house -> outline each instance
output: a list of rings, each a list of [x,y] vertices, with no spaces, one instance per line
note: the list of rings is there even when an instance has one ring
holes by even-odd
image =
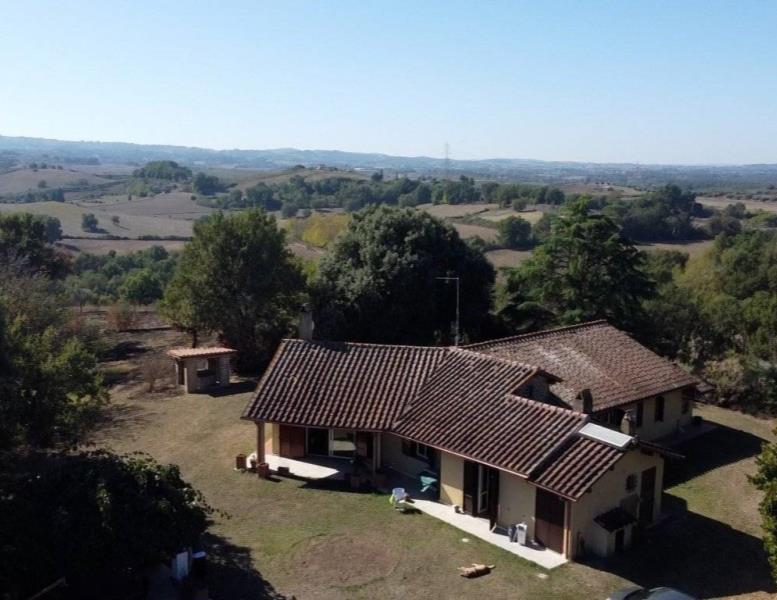
[[[167,355],[174,359],[176,385],[187,393],[196,393],[215,387],[225,387],[229,385],[230,371],[230,360],[236,354],[236,350],[224,347],[199,347],[191,348],[179,347],[168,350]]]
[[[655,441],[690,426],[697,381],[675,365],[658,356],[606,322],[600,321],[461,347],[421,347],[297,340],[283,340],[242,416],[257,424],[257,453],[261,462],[267,454],[296,459],[318,456],[364,460],[372,469],[385,468],[412,478],[429,471],[438,477],[439,503],[457,506],[465,513],[486,520],[492,529],[523,523],[528,527],[528,537],[570,560],[587,552],[606,556],[630,544],[635,528],[650,526],[660,514],[665,456],[673,454]]]

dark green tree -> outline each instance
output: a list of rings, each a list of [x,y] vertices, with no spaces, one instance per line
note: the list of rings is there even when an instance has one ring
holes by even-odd
[[[453,228],[425,212],[381,206],[368,208],[354,215],[346,231],[339,236],[321,260],[312,293],[314,302],[317,338],[325,339],[414,344],[432,344],[452,341],[451,325],[455,317],[456,292],[454,284],[441,281],[436,277],[459,276],[461,289],[461,330],[470,339],[476,339],[485,323],[491,304],[491,291],[494,281],[494,270],[481,252],[463,242]]]
[[[195,223],[193,239],[186,246],[181,256],[173,279],[167,289],[160,307],[167,318],[184,329],[220,332],[226,343],[239,350],[238,367],[243,370],[254,369],[265,364],[279,339],[286,333],[299,312],[305,280],[299,266],[285,245],[285,232],[278,229],[275,219],[260,209],[250,209],[242,213],[226,216],[217,212],[206,221]]]
[[[532,228],[529,222],[519,217],[510,216],[499,221],[498,226],[498,243],[502,246],[506,248],[516,249],[527,248],[532,245]]]
[[[507,299],[503,312],[518,325],[524,321],[516,308],[524,305],[532,307],[531,318],[535,320],[538,307],[550,317],[550,323],[571,324],[596,319],[606,319],[616,326],[632,332],[639,331],[644,325],[643,302],[655,294],[655,286],[643,269],[645,257],[630,241],[623,237],[617,225],[607,217],[590,213],[585,199],[569,205],[553,222],[550,235],[534,252],[532,257],[518,268],[509,273],[506,285]]]
[[[99,224],[97,217],[92,213],[83,213],[82,216],[82,221],[81,226],[83,231],[89,232],[93,232],[97,231]]]
[[[208,516],[212,511],[200,493],[183,480],[176,465],[159,465],[146,455],[119,456],[102,451],[87,453],[61,453],[19,456],[0,455],[0,531],[3,541],[0,547],[0,588],[13,599],[28,598],[59,578],[65,577],[67,597],[89,599],[141,597],[143,573],[147,568],[169,560],[171,556],[189,546],[195,546],[206,528]]]
[[[757,472],[750,480],[764,495],[758,507],[762,518],[763,539],[773,577],[777,582],[777,442],[768,442],[763,445],[761,454],[756,459]]]

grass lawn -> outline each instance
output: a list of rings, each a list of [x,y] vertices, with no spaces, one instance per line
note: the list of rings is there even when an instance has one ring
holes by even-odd
[[[225,514],[216,515],[208,539],[216,566],[212,570],[211,596],[216,599],[271,597],[280,594],[306,598],[457,598],[465,597],[554,599],[605,598],[608,592],[631,581],[647,585],[672,584],[703,597],[769,598],[776,590],[770,584],[758,535],[757,494],[745,481],[762,438],[769,437],[771,423],[712,407],[701,410],[704,416],[726,426],[689,444],[686,453],[701,451],[672,472],[674,486],[668,489],[666,503],[674,515],[638,547],[614,561],[570,564],[548,572],[474,538],[464,543],[464,533],[426,515],[400,515],[390,508],[386,496],[329,489],[291,479],[268,482],[232,470],[235,454],[253,450],[255,427],[238,419],[254,385],[251,381],[235,385],[228,396],[145,394],[138,384],[120,384],[114,388],[112,406],[95,442],[121,452],[143,450],[161,461],[179,464],[185,478],[202,490],[210,503]],[[474,562],[496,564],[493,574],[474,580],[459,578],[456,567]]]

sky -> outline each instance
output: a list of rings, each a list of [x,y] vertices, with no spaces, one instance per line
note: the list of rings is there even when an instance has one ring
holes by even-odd
[[[0,7],[0,135],[252,149],[278,148],[329,149],[402,155],[443,156],[446,142],[452,159],[503,158],[679,164],[727,164],[777,162],[777,2],[727,1],[499,2],[331,0],[327,2],[236,0],[175,2],[162,0],[4,2]]]

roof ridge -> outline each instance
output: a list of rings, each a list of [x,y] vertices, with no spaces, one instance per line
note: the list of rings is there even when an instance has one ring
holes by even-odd
[[[614,329],[617,329],[604,319],[599,319],[592,321],[548,329],[509,336],[462,346],[465,349],[475,349],[512,341],[541,337],[561,332],[606,324]]]
[[[584,413],[571,409],[547,403],[542,401],[529,398],[513,393],[508,393],[503,397],[506,398],[522,401],[524,403],[532,405],[536,405],[544,409],[548,409],[549,411],[577,417],[585,421],[590,420],[590,417]]]
[[[281,343],[287,342],[308,344],[313,345],[342,345],[358,347],[383,348],[393,348],[410,349],[425,350],[444,351],[454,347],[446,346],[430,346],[399,344],[386,344],[366,342],[339,341],[333,340],[307,340],[299,338],[282,338]]]
[[[486,354],[474,351],[466,347],[459,346],[461,347],[448,347],[451,352],[462,353],[481,359],[489,360],[506,364],[513,366],[526,368],[532,370],[534,374],[543,370],[534,365],[520,361],[517,361],[492,354]]]

